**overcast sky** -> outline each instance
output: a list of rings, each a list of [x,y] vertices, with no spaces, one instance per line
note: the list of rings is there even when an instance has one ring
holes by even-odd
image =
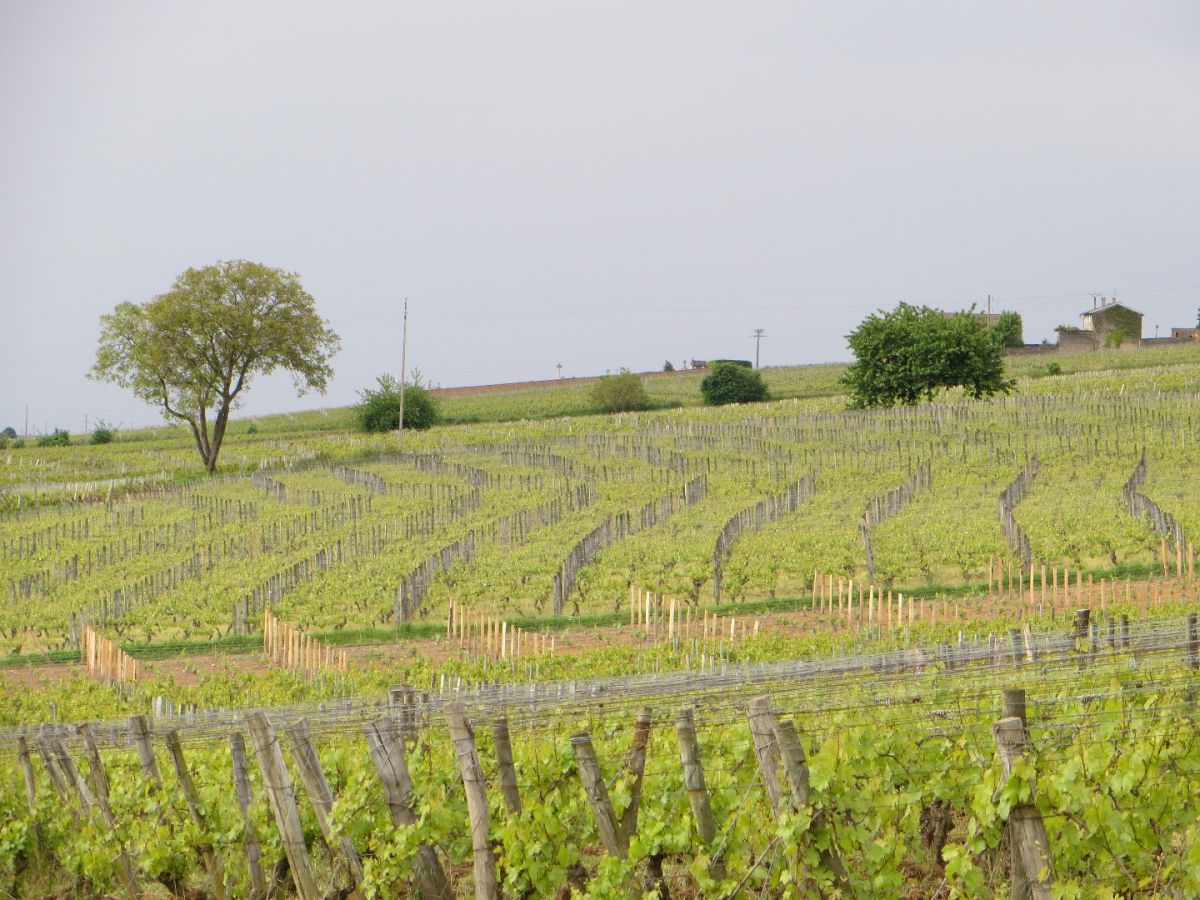
[[[158,422],[157,412],[116,388],[87,381],[102,312],[164,292],[185,267],[242,257],[298,272],[343,341],[329,394],[296,398],[286,378],[253,386],[245,413],[346,404],[381,372],[399,372],[401,302],[411,302],[409,364],[444,386],[504,381],[616,370],[659,368],[664,359],[753,356],[752,329],[765,328],[764,365],[847,359],[844,335],[869,311],[902,299],[957,309],[993,296],[1025,316],[1027,341],[1050,337],[1056,323],[1076,323],[1091,291],[1110,293],[1146,313],[1146,327],[1195,324],[1200,297],[1200,7],[1197,3],[795,3],[605,2],[409,3],[0,2],[0,422],[21,428],[27,403],[35,426],[82,428],[85,414],[128,425]]]

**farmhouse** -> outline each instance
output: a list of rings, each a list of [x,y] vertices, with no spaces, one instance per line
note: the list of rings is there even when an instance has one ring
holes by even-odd
[[[1097,343],[1102,346],[1116,341],[1109,341],[1119,331],[1123,340],[1138,341],[1142,338],[1144,314],[1120,303],[1114,298],[1110,300],[1100,296],[1094,302],[1093,308],[1080,314],[1084,331],[1093,332]]]
[[[1114,298],[1096,297],[1092,307],[1080,313],[1081,327],[1059,326],[1058,349],[1065,352],[1088,351],[1125,346],[1140,346],[1144,314],[1119,302]]]

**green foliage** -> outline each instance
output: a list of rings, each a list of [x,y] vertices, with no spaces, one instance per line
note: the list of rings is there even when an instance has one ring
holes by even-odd
[[[93,445],[100,445],[112,443],[115,439],[117,430],[110,425],[101,420],[93,431],[90,437],[89,443]]]
[[[379,433],[397,430],[400,420],[401,398],[401,386],[398,379],[386,374],[377,378],[377,388],[367,388],[360,392],[360,402],[354,409],[356,422],[359,430],[370,433]],[[437,402],[421,379],[419,373],[415,373],[411,383],[405,383],[403,393],[404,429],[424,430],[440,422],[440,414]]]
[[[1119,349],[1127,339],[1126,333],[1123,329],[1118,327],[1107,333],[1103,343],[1104,349]]]
[[[207,471],[215,472],[229,416],[255,376],[287,371],[299,392],[312,389],[323,392],[332,374],[328,359],[339,347],[338,337],[316,313],[314,299],[302,288],[298,275],[237,259],[183,272],[168,292],[142,304],[120,303],[110,315],[102,316],[100,343],[90,377],[129,388],[138,398],[161,408],[165,417],[187,423]]]
[[[70,435],[68,431],[64,429],[55,429],[51,434],[43,435],[38,438],[37,443],[37,447],[61,447],[70,446]]]
[[[1046,374],[1049,376],[1054,376],[1061,375],[1063,370],[1060,364],[1056,361],[1048,364],[1046,368]]]
[[[676,370],[673,364],[670,360],[666,360],[663,365],[662,371],[667,372],[672,372]]]
[[[1137,341],[1141,339],[1142,323],[1142,317],[1137,313],[1121,305],[1111,305],[1093,314],[1094,327],[1098,333],[1121,333],[1121,337],[1118,342],[1110,346],[1106,338],[1104,347],[1116,349],[1125,341]]]
[[[701,393],[706,404],[712,406],[741,403],[759,402],[768,399],[768,391],[760,373],[748,368],[737,361],[717,361],[712,364],[711,372],[701,381]]]
[[[15,439],[17,437],[17,433],[15,429],[11,426],[6,426],[0,434],[7,438],[11,439]]]
[[[718,359],[710,361],[710,366],[714,367],[719,364],[728,364],[737,366],[748,369],[753,369],[753,364],[750,360],[730,359]]]
[[[1005,311],[1000,314],[996,322],[991,329],[1004,348],[1012,348],[1024,346],[1022,317],[1017,313],[1012,311]]]
[[[594,407],[605,412],[617,413],[649,408],[650,402],[640,377],[623,368],[617,374],[601,376],[594,384],[589,393],[590,399]]]
[[[965,313],[948,316],[937,310],[901,303],[894,311],[871,314],[847,338],[856,359],[843,378],[843,383],[850,391],[851,408],[878,407],[932,400],[943,389],[961,386],[969,396],[976,399],[1010,391],[1014,382],[1004,378],[1004,366],[1000,343],[994,331],[985,329],[976,316]]]

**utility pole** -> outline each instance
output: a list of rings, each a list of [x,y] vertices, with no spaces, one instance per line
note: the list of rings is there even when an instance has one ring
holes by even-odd
[[[759,369],[761,339],[765,336],[765,330],[761,328],[756,328],[752,337],[756,340],[755,363],[755,369]]]
[[[401,373],[400,384],[400,409],[398,427],[398,443],[402,444],[403,432],[403,419],[405,402],[406,367],[407,323],[408,305],[405,297],[403,312]]]
[[[25,407],[25,421],[24,428],[23,437],[29,437],[29,408],[27,404]]]

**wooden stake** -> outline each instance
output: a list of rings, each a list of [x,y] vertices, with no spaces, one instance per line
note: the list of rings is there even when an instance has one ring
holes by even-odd
[[[1050,887],[1053,881],[1053,864],[1044,823],[1031,795],[1029,802],[1012,807],[1009,818],[1009,831],[1023,873],[1027,881],[1029,896],[1037,900],[1050,900],[1051,894]],[[1014,716],[1001,719],[992,726],[1005,780],[1010,777],[1014,765],[1026,752],[1026,730],[1020,718]]]
[[[477,900],[499,900],[495,863],[489,836],[490,829],[484,777],[475,744],[474,733],[461,702],[454,702],[447,707],[446,712],[451,738],[455,746],[467,801],[474,858],[474,877]]]
[[[411,799],[413,785],[405,756],[403,741],[396,720],[385,716],[365,726],[368,745],[382,783],[394,826],[398,828],[414,828],[420,823],[412,808]],[[452,900],[453,894],[443,868],[434,848],[427,844],[420,844],[412,868],[422,900]]]
[[[261,865],[261,851],[251,811],[252,797],[244,739],[241,733],[235,732],[230,735],[231,753],[234,788],[243,820],[243,843],[246,854],[251,884],[251,897],[255,900],[262,900],[266,897],[268,889]]]
[[[306,719],[302,719],[286,729],[292,749],[292,754],[313,807],[318,823],[328,844],[343,865],[348,886],[355,889],[362,884],[363,874],[360,860],[349,838],[335,835],[329,821],[332,811],[334,798],[314,747],[311,741],[311,730]],[[348,896],[362,898],[361,891],[353,890]]]
[[[780,789],[778,779],[778,770],[780,763],[780,753],[775,741],[774,728],[776,719],[769,696],[764,695],[753,699],[749,704],[748,717],[751,735],[754,743],[760,771],[773,811],[778,815],[780,808]]]
[[[179,783],[185,797],[191,818],[203,835],[207,836],[208,830],[206,819],[200,807],[199,796],[190,772],[187,768],[178,732],[172,729],[165,734],[164,738],[173,762]],[[214,898],[222,900],[226,897],[224,878],[224,869],[221,857],[215,850],[211,842],[206,840],[198,848],[208,873],[209,884]]]
[[[593,814],[601,840],[609,854],[618,859],[624,859],[628,854],[628,841],[617,821],[589,734],[582,732],[571,737],[571,743],[581,780]]]
[[[510,813],[520,815],[523,810],[515,769],[507,720],[502,716],[494,721],[492,727],[493,737],[497,758],[498,778],[505,803]]]
[[[791,720],[777,720],[774,725],[776,741],[790,785],[793,808],[799,809],[810,805],[810,795],[809,774],[805,753],[794,724]],[[819,851],[819,858],[823,867],[833,875],[835,886],[845,893],[849,891],[848,875],[839,854],[831,847]],[[824,810],[814,810],[811,821],[811,828],[822,828],[825,823]]]
[[[715,846],[717,831],[700,757],[699,747],[695,729],[692,711],[685,707],[676,716],[676,734],[684,777],[684,781],[693,815],[700,836],[708,849],[713,853],[709,868],[710,876],[719,882],[726,878],[726,867],[723,859]]]
[[[109,803],[109,786],[106,772],[98,750],[90,724],[85,722],[77,727],[77,732],[83,741],[90,768],[96,803],[107,826],[117,836],[117,824]],[[118,841],[121,848],[118,857],[118,875],[127,896],[133,898],[140,897],[140,890],[132,861],[122,842]]]
[[[632,744],[627,764],[627,768],[633,778],[630,790],[630,801],[621,819],[621,830],[627,842],[636,834],[648,740],[651,727],[651,711],[649,707],[642,706],[639,710],[633,733]]]
[[[246,726],[264,779],[264,783],[300,900],[321,900],[322,894],[317,887],[305,842],[303,830],[292,784],[275,731],[262,711],[256,710],[246,715]]]

